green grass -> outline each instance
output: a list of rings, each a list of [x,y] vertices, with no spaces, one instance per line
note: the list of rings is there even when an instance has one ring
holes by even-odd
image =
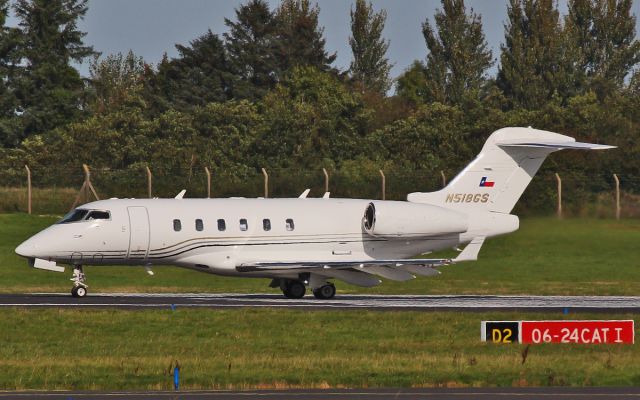
[[[522,363],[523,346],[480,343],[480,320],[501,320],[577,318],[555,314],[507,313],[331,311],[310,311],[278,309],[245,309],[223,310],[193,309],[129,311],[117,310],[18,309],[9,307],[0,314],[0,388],[8,390],[37,389],[171,389],[171,364],[180,362],[183,388],[387,387],[392,386],[492,386],[597,385],[640,386],[639,347],[626,345],[539,345],[530,347],[526,361]],[[639,291],[637,244],[640,238],[640,220],[623,221],[534,218],[523,220],[520,232],[491,240],[483,248],[480,261],[446,267],[438,278],[422,278],[406,283],[385,282],[378,288],[362,289],[338,283],[339,292],[392,293],[442,293],[617,294],[636,295]],[[87,268],[92,291],[267,292],[267,280],[226,278],[170,267],[156,268],[156,276],[150,277],[139,267]],[[25,261],[12,252],[16,245],[57,218],[9,214],[0,216],[0,292],[68,291],[68,275],[29,269]],[[580,319],[633,319],[634,315],[578,314]]]
[[[608,385],[623,386],[640,385],[639,347],[630,345],[570,345],[548,344],[530,346],[525,363],[522,359],[523,345],[500,345],[479,342],[480,321],[484,319],[563,318],[554,314],[386,312],[364,311],[302,311],[274,309],[213,310],[179,309],[137,311],[105,310],[6,309],[0,315],[0,387],[6,390],[39,389],[169,389],[171,384],[171,365],[176,361],[180,364],[183,388],[390,387],[431,386],[543,386],[547,385],[592,386]],[[580,314],[580,318],[599,318],[603,316]],[[626,314],[606,318],[632,318]]]
[[[640,220],[574,219],[558,220],[554,218],[528,218],[522,220],[520,230],[512,234],[488,240],[481,252],[479,261],[443,267],[441,276],[430,278],[420,278],[404,283],[386,281],[376,288],[364,289],[337,282],[338,293],[439,294],[484,294],[633,295],[640,295],[640,260],[637,249],[640,242]],[[245,279],[220,277],[172,267],[155,267],[155,276],[149,276],[141,267],[86,267],[91,291],[189,292],[279,292],[268,288],[266,279]],[[26,265],[26,261],[15,254],[14,249],[21,241],[54,222],[56,217],[19,214],[0,214],[0,292],[69,291],[70,268],[65,274],[29,269]]]

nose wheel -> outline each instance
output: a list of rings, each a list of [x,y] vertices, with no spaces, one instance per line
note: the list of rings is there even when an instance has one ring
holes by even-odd
[[[78,298],[86,297],[88,286],[86,283],[86,277],[83,271],[83,267],[79,265],[74,267],[73,275],[71,279],[70,279],[73,283],[73,287],[71,291],[72,296]]]

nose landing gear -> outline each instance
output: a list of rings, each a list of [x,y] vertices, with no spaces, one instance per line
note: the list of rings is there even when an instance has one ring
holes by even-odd
[[[81,298],[86,296],[88,287],[86,284],[86,277],[83,271],[83,267],[80,265],[75,265],[72,278],[69,280],[73,281],[73,287],[71,291],[72,296],[77,298]]]

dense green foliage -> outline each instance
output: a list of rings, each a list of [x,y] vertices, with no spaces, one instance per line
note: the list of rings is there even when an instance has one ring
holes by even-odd
[[[0,128],[5,184],[12,184],[26,162],[38,171],[52,172],[39,185],[77,185],[81,163],[113,173],[112,182],[120,180],[120,190],[131,182],[117,177],[116,171],[139,171],[148,164],[157,175],[191,178],[193,171],[208,166],[217,178],[233,184],[254,178],[263,166],[271,171],[290,171],[274,179],[282,194],[305,189],[294,179],[299,171],[317,171],[324,166],[342,183],[336,194],[347,196],[376,196],[364,190],[382,167],[391,179],[390,198],[401,198],[411,182],[426,190],[435,187],[442,170],[449,179],[474,156],[490,132],[505,126],[531,126],[567,134],[582,139],[619,145],[620,149],[604,154],[567,154],[545,163],[545,171],[559,171],[582,186],[567,201],[585,201],[585,193],[609,189],[613,172],[623,176],[623,189],[640,189],[640,71],[640,46],[634,30],[635,16],[630,14],[630,0],[572,0],[566,16],[561,16],[554,0],[510,0],[496,78],[487,75],[494,60],[485,40],[480,17],[458,0],[444,0],[432,23],[428,15],[422,28],[428,52],[399,78],[395,96],[387,91],[389,80],[388,42],[382,35],[386,15],[383,9],[376,13],[365,0],[357,0],[351,11],[353,61],[348,72],[331,67],[336,57],[325,49],[324,29],[318,25],[319,6],[307,0],[285,0],[272,10],[265,0],[251,0],[239,6],[233,18],[225,19],[228,31],[222,35],[209,31],[187,44],[176,44],[177,55],[152,66],[133,53],[94,57],[86,83],[70,64],[94,54],[84,43],[76,22],[87,12],[86,0],[21,0],[12,5],[21,22],[18,28],[3,27],[0,33]],[[528,206],[536,206],[553,194],[542,178],[526,194]],[[0,24],[10,10],[8,0],[0,1]],[[217,193],[235,194],[230,188]]]

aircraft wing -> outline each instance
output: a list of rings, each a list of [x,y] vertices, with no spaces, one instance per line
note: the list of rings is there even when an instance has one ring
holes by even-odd
[[[459,262],[476,260],[480,249],[484,241],[485,237],[478,237],[473,239],[457,257],[452,259],[437,258],[431,259],[387,259],[331,261],[297,261],[275,262],[258,262],[238,265],[236,269],[240,272],[311,272],[328,277],[340,279],[356,285],[367,286],[377,285],[380,281],[366,275],[375,275],[397,281],[405,281],[415,278],[414,274],[424,276],[433,276],[441,273],[435,268]]]
[[[241,265],[235,268],[240,272],[261,271],[282,271],[304,269],[314,269],[318,268],[327,269],[344,269],[360,267],[382,266],[389,267],[411,266],[434,267],[450,264],[454,260],[448,259],[389,259],[385,260],[364,260],[342,261],[303,261],[281,262],[259,262]]]

